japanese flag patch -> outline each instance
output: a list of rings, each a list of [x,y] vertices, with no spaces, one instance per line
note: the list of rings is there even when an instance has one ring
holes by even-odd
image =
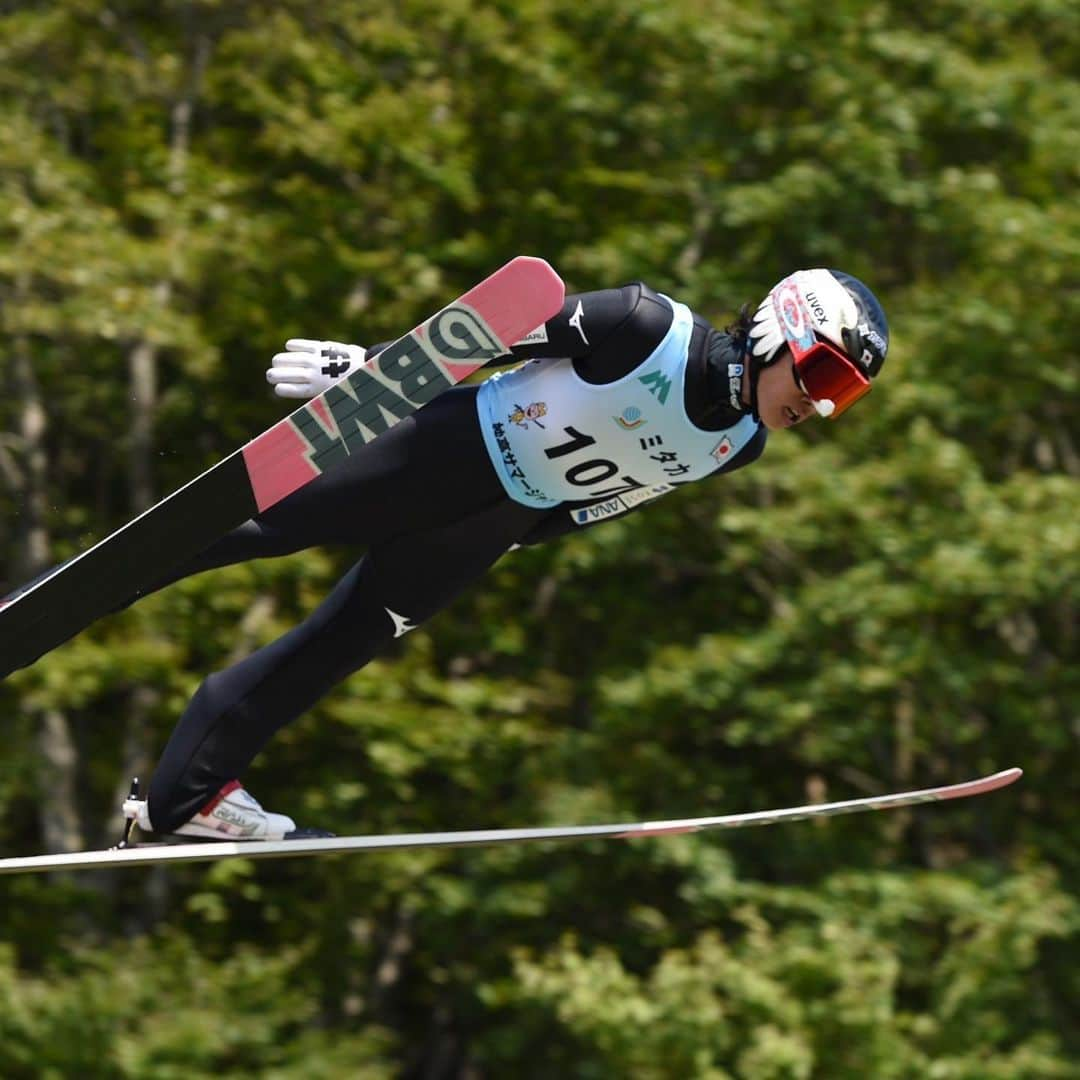
[[[733,449],[731,441],[726,434],[713,449],[710,454],[718,463],[723,464],[730,458]]]

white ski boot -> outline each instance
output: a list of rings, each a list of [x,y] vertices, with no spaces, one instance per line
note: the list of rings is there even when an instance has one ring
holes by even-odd
[[[257,841],[280,840],[297,831],[295,823],[290,817],[265,811],[254,797],[235,780],[228,783],[196,814],[187,822],[172,830],[172,835],[188,836],[212,840],[250,840]],[[147,801],[139,798],[134,784],[133,791],[123,804],[123,813],[129,824],[120,846],[126,845],[131,823],[137,824],[142,831],[151,832],[155,831],[150,819]]]

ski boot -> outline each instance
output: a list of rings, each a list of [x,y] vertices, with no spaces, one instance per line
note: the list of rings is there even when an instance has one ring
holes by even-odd
[[[265,841],[333,836],[330,832],[314,829],[297,830],[294,820],[285,815],[265,811],[254,797],[249,794],[238,780],[228,782],[194,817],[171,831],[170,836],[217,841]],[[140,830],[146,832],[155,831],[149,815],[147,800],[139,799],[139,780],[134,778],[130,795],[123,803],[122,810],[126,821],[119,847],[129,846],[132,826],[137,824]]]

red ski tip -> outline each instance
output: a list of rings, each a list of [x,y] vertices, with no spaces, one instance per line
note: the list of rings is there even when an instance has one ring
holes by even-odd
[[[941,789],[940,799],[962,798],[993,791],[1012,784],[1023,775],[1023,770],[1018,767],[1013,767],[973,781]]]

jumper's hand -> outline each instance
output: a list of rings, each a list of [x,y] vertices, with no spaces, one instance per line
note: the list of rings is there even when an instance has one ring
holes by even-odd
[[[336,342],[304,339],[289,339],[286,343],[286,352],[276,354],[266,374],[267,381],[274,386],[274,391],[279,397],[307,399],[319,395],[334,383],[350,373],[365,360],[366,350],[361,346]]]

